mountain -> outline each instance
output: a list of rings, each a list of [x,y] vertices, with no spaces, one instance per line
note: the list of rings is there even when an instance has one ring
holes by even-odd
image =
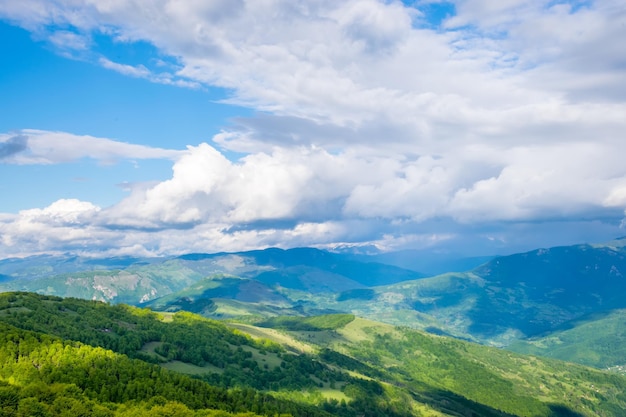
[[[621,349],[611,348],[609,353],[600,346],[610,340],[621,340],[617,328],[598,321],[597,341],[583,344],[581,335],[590,334],[590,320],[619,317],[612,313],[626,308],[626,277],[626,238],[600,245],[578,245],[543,249],[494,258],[468,272],[453,272],[426,278],[414,271],[367,260],[381,258],[378,252],[371,258],[354,258],[362,255],[333,253],[312,248],[270,249],[236,253],[188,254],[173,258],[143,260],[134,258],[99,260],[63,257],[43,257],[21,260],[12,259],[0,262],[0,290],[9,291],[16,290],[140,305],[167,312],[190,311],[210,318],[235,319],[249,323],[261,323],[274,317],[287,315],[298,317],[332,313],[344,313],[466,340],[574,361],[603,368],[624,366],[626,359]],[[82,267],[89,268],[113,264],[117,269],[76,271]],[[572,330],[580,325],[579,335]],[[561,340],[558,345],[547,341]],[[591,359],[603,352],[600,359]],[[44,263],[37,268],[37,260]],[[37,279],[34,271],[41,271]]]
[[[272,248],[263,250],[235,253],[201,254],[189,254],[174,258],[142,260],[133,258],[111,259],[85,259],[77,257],[54,257],[50,256],[0,261],[0,274],[4,275],[0,283],[0,291],[29,291],[64,296],[137,304],[142,303],[183,290],[200,280],[221,274],[255,281],[272,288],[280,287],[313,292],[332,292],[375,285],[388,284],[423,277],[417,272],[379,263],[354,261],[345,256],[310,248],[299,248],[286,250]],[[232,291],[228,298],[246,300],[245,291],[234,291],[243,298],[232,297]],[[240,283],[248,286],[252,293],[259,285]],[[229,280],[221,280],[225,285]]]
[[[69,273],[44,275],[40,278],[22,279],[13,277],[10,281],[0,284],[0,289],[5,290],[33,291],[54,295],[109,301],[123,302],[133,304],[146,301],[154,298],[161,294],[166,294],[185,288],[203,277],[191,269],[185,268],[172,260],[164,262],[138,266],[134,265],[126,269],[100,270],[91,270]]]
[[[70,273],[89,271],[95,271],[125,269],[134,266],[147,265],[156,261],[161,262],[166,259],[127,257],[101,258],[81,257],[67,254],[65,255],[40,255],[21,258],[9,258],[0,260],[0,271],[5,275],[11,279],[29,280]]]
[[[262,304],[266,306],[273,306],[284,309],[292,304],[289,300],[261,282],[229,275],[216,274],[212,276],[205,278],[182,290],[153,300],[141,305],[160,311],[175,311],[184,310],[202,314],[208,317],[216,310],[216,299],[227,299],[240,301],[246,303]]]
[[[555,360],[532,357],[346,315],[275,319],[276,328],[234,323],[228,325],[185,312],[160,314],[134,307],[24,293],[0,293],[0,409],[6,415],[98,415],[103,416],[156,415],[240,417],[271,416],[387,416],[391,417],[428,416],[453,416],[612,417],[621,415],[626,406],[626,377]]]
[[[525,253],[496,258],[469,272],[444,274],[438,276],[361,290],[352,290],[341,293],[333,300],[325,300],[320,306],[348,312],[400,325],[409,325],[444,334],[450,334],[483,342],[504,346],[516,340],[534,336],[556,329],[562,324],[595,312],[603,312],[626,307],[626,299],[622,296],[626,290],[626,248],[618,246],[577,245],[537,250]]]
[[[283,271],[292,278],[299,279],[299,270],[319,272],[317,278],[330,273],[332,280],[343,279],[349,280],[348,286],[353,286],[357,283],[362,286],[384,285],[424,277],[424,274],[414,271],[365,259],[357,261],[351,260],[351,256],[334,253],[313,248],[296,248],[285,250],[277,248],[229,254],[196,254],[184,255],[178,258],[190,262],[185,265],[194,268],[203,267],[203,272],[223,272],[250,278],[254,278],[266,272]],[[290,288],[303,283],[293,283],[277,275],[275,278],[265,278],[267,284],[279,283]]]

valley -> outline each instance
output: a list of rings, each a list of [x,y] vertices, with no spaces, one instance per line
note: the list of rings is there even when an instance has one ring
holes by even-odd
[[[626,408],[624,332],[626,303],[620,295],[625,291],[626,252],[622,239],[602,245],[581,245],[545,249],[490,259],[473,270],[430,276],[402,267],[309,248],[213,254],[195,254],[159,259],[90,260],[58,257],[0,260],[1,290],[0,322],[8,336],[5,347],[30,345],[24,354],[4,352],[3,390],[15,393],[15,387],[77,385],[81,401],[106,415],[123,415],[125,409],[150,413],[164,407],[177,407],[190,415],[236,415],[242,413],[299,415],[478,416],[618,416]],[[136,374],[104,384],[118,394],[100,392],[78,374],[64,378],[47,359],[27,372],[23,363],[52,355],[51,346],[65,346],[80,357],[102,356],[138,369]],[[142,388],[130,397],[119,396],[130,386],[155,384],[154,378],[168,384],[199,384],[197,390],[220,390],[224,403],[196,403],[178,394],[174,387],[155,404],[155,388]],[[11,394],[15,413],[22,400],[34,401],[54,415],[54,402]],[[239,409],[231,403],[242,395],[248,398]],[[148,371],[153,381],[134,382]],[[22,380],[11,379],[16,372],[26,372]],[[66,396],[64,387],[55,395]]]

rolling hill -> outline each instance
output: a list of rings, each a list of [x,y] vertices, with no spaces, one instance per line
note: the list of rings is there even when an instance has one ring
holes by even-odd
[[[150,415],[229,416],[233,415],[300,416],[443,416],[614,417],[626,409],[626,377],[554,360],[532,357],[345,315],[332,315],[278,320],[281,330],[244,324],[227,325],[186,312],[162,314],[127,306],[25,293],[0,293],[0,406],[4,413],[39,415]]]

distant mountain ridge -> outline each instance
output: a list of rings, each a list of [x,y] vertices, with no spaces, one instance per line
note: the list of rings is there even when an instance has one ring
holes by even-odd
[[[493,258],[467,272],[453,272],[427,277],[415,271],[368,260],[381,260],[381,253],[368,257],[336,253],[310,248],[279,249],[275,248],[235,253],[191,254],[159,259],[126,258],[98,260],[46,257],[0,261],[0,290],[18,290],[140,305],[171,312],[186,310],[214,318],[236,318],[250,322],[259,322],[277,316],[302,316],[331,313],[345,313],[502,347],[521,341],[546,337],[568,325],[577,326],[583,317],[598,319],[626,306],[626,239],[619,239],[605,244],[556,247]],[[626,364],[617,348],[609,361],[583,362],[610,366]],[[552,345],[547,349],[533,350],[538,353],[568,359]],[[597,339],[610,338],[617,335],[605,334]],[[610,326],[597,326],[608,333]],[[562,340],[576,340],[565,334]],[[576,353],[572,360],[584,356]],[[595,349],[588,343],[586,350]]]
[[[496,258],[469,272],[444,274],[439,276],[372,288],[373,292],[365,299],[340,296],[334,308],[370,317],[385,317],[386,321],[399,324],[414,320],[418,323],[425,313],[433,320],[429,323],[424,320],[424,326],[431,326],[435,330],[505,346],[511,340],[528,337],[547,332],[564,323],[590,313],[622,308],[626,308],[626,300],[623,296],[626,290],[626,247],[576,245],[536,250],[525,253]]]
[[[398,282],[423,277],[420,273],[385,264],[355,261],[344,256],[312,248],[298,248],[285,250],[276,248],[246,252],[184,255],[173,258],[151,259],[129,258],[95,260],[75,257],[54,257],[50,256],[21,259],[9,259],[0,261],[0,273],[5,275],[4,282],[0,282],[0,289],[31,291],[57,295],[135,304],[149,301],[181,290],[204,278],[224,274],[245,279],[254,280],[271,287],[277,286],[313,292],[336,291]]]

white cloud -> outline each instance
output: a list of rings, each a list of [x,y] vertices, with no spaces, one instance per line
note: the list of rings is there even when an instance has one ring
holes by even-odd
[[[99,242],[98,236],[94,232],[97,227],[91,225],[100,208],[90,203],[72,199],[61,199],[42,209],[30,209],[0,220],[0,234],[2,238],[2,245],[0,251],[4,256],[21,256],[36,253],[69,250],[74,250],[92,245],[97,247]]]
[[[509,231],[521,224],[570,221],[583,231],[586,220],[605,222],[597,230],[614,230],[625,207],[626,169],[621,159],[626,152],[626,99],[624,49],[626,11],[618,0],[584,2],[455,0],[456,14],[434,30],[415,25],[422,12],[396,1],[201,1],[25,0],[21,2],[0,2],[0,15],[41,34],[54,27],[69,25],[73,35],[56,34],[59,43],[84,47],[79,41],[95,33],[129,44],[143,40],[180,65],[176,73],[152,73],[147,63],[130,65],[100,56],[98,64],[128,76],[191,87],[202,85],[226,87],[232,94],[228,101],[258,110],[254,116],[234,120],[212,142],[226,149],[247,154],[234,162],[206,143],[182,151],[163,150],[59,132],[21,131],[27,141],[6,134],[0,137],[0,158],[9,163],[57,163],[88,157],[105,162],[125,158],[169,158],[175,160],[171,179],[158,184],[137,186],[125,200],[88,218],[101,242],[122,236],[122,245],[158,251],[241,249],[274,244],[325,244],[363,240],[389,243],[390,235],[407,245],[422,242],[423,236],[456,236],[457,229],[501,227]],[[14,220],[2,220],[10,239],[19,239],[17,229],[6,229]],[[490,230],[496,241],[507,241],[507,233]],[[430,229],[436,225],[445,229],[438,233]]]
[[[126,143],[104,138],[99,138],[86,135],[79,135],[63,132],[56,132],[28,129],[24,129],[16,132],[0,134],[0,160],[5,163],[20,164],[52,164],[69,162],[78,160],[82,158],[91,158],[99,161],[104,164],[111,164],[123,159],[176,159],[186,152]]]
[[[331,165],[333,157],[324,151],[312,149],[278,149],[272,154],[260,153],[249,155],[234,163],[228,160],[214,148],[205,143],[195,147],[189,147],[188,154],[181,157],[174,166],[172,178],[147,189],[136,189],[127,200],[110,209],[111,223],[147,227],[160,227],[165,224],[196,224],[204,222],[220,222],[226,224],[237,224],[267,220],[292,219],[305,214],[310,210],[309,204],[325,204],[328,199],[344,192],[335,176],[339,176],[338,167]]]
[[[151,71],[143,65],[138,65],[136,66],[114,62],[104,57],[100,57],[97,62],[105,68],[109,69],[124,75],[137,78],[142,78],[156,83],[168,85],[174,85],[179,87],[195,89],[200,88],[200,84],[197,82],[175,77],[170,72],[163,72],[155,73]]]
[[[103,57],[99,58],[99,62],[103,67],[120,73],[128,76],[140,78],[149,78],[151,74],[149,70],[143,65],[135,66],[117,63]]]
[[[82,51],[86,50],[90,47],[91,43],[90,39],[88,37],[69,31],[59,30],[51,34],[47,39],[57,48],[64,50],[69,50]]]
[[[454,217],[463,221],[524,220],[562,218],[592,217],[602,212],[608,198],[615,193],[626,174],[620,156],[614,153],[616,148],[590,143],[572,143],[565,147],[559,144],[553,145],[514,148],[502,151],[501,156],[504,167],[498,174],[475,182],[469,187],[458,189],[448,207],[448,212]]]
[[[620,154],[615,153],[613,148],[596,144],[569,144],[566,156],[559,143],[506,149],[491,147],[464,147],[439,157],[371,156],[359,153],[331,154],[319,148],[278,148],[272,153],[254,153],[236,162],[229,161],[215,149],[206,144],[189,148],[189,154],[179,159],[174,166],[172,179],[134,193],[125,201],[105,212],[112,224],[138,227],[191,226],[206,223],[229,225],[243,225],[270,220],[291,220],[298,224],[308,218],[307,224],[323,224],[330,219],[349,221],[357,219],[384,219],[389,222],[401,221],[420,222],[447,217],[466,223],[503,221],[549,221],[555,218],[591,218],[609,207],[618,207],[626,173]],[[597,167],[593,162],[602,160],[602,167]]]
[[[53,203],[49,206],[43,209],[34,209],[24,210],[19,213],[21,218],[28,222],[45,223],[52,223],[62,225],[78,225],[87,223],[89,217],[91,217],[100,210],[100,208],[88,202],[85,202],[74,199],[61,199]]]

